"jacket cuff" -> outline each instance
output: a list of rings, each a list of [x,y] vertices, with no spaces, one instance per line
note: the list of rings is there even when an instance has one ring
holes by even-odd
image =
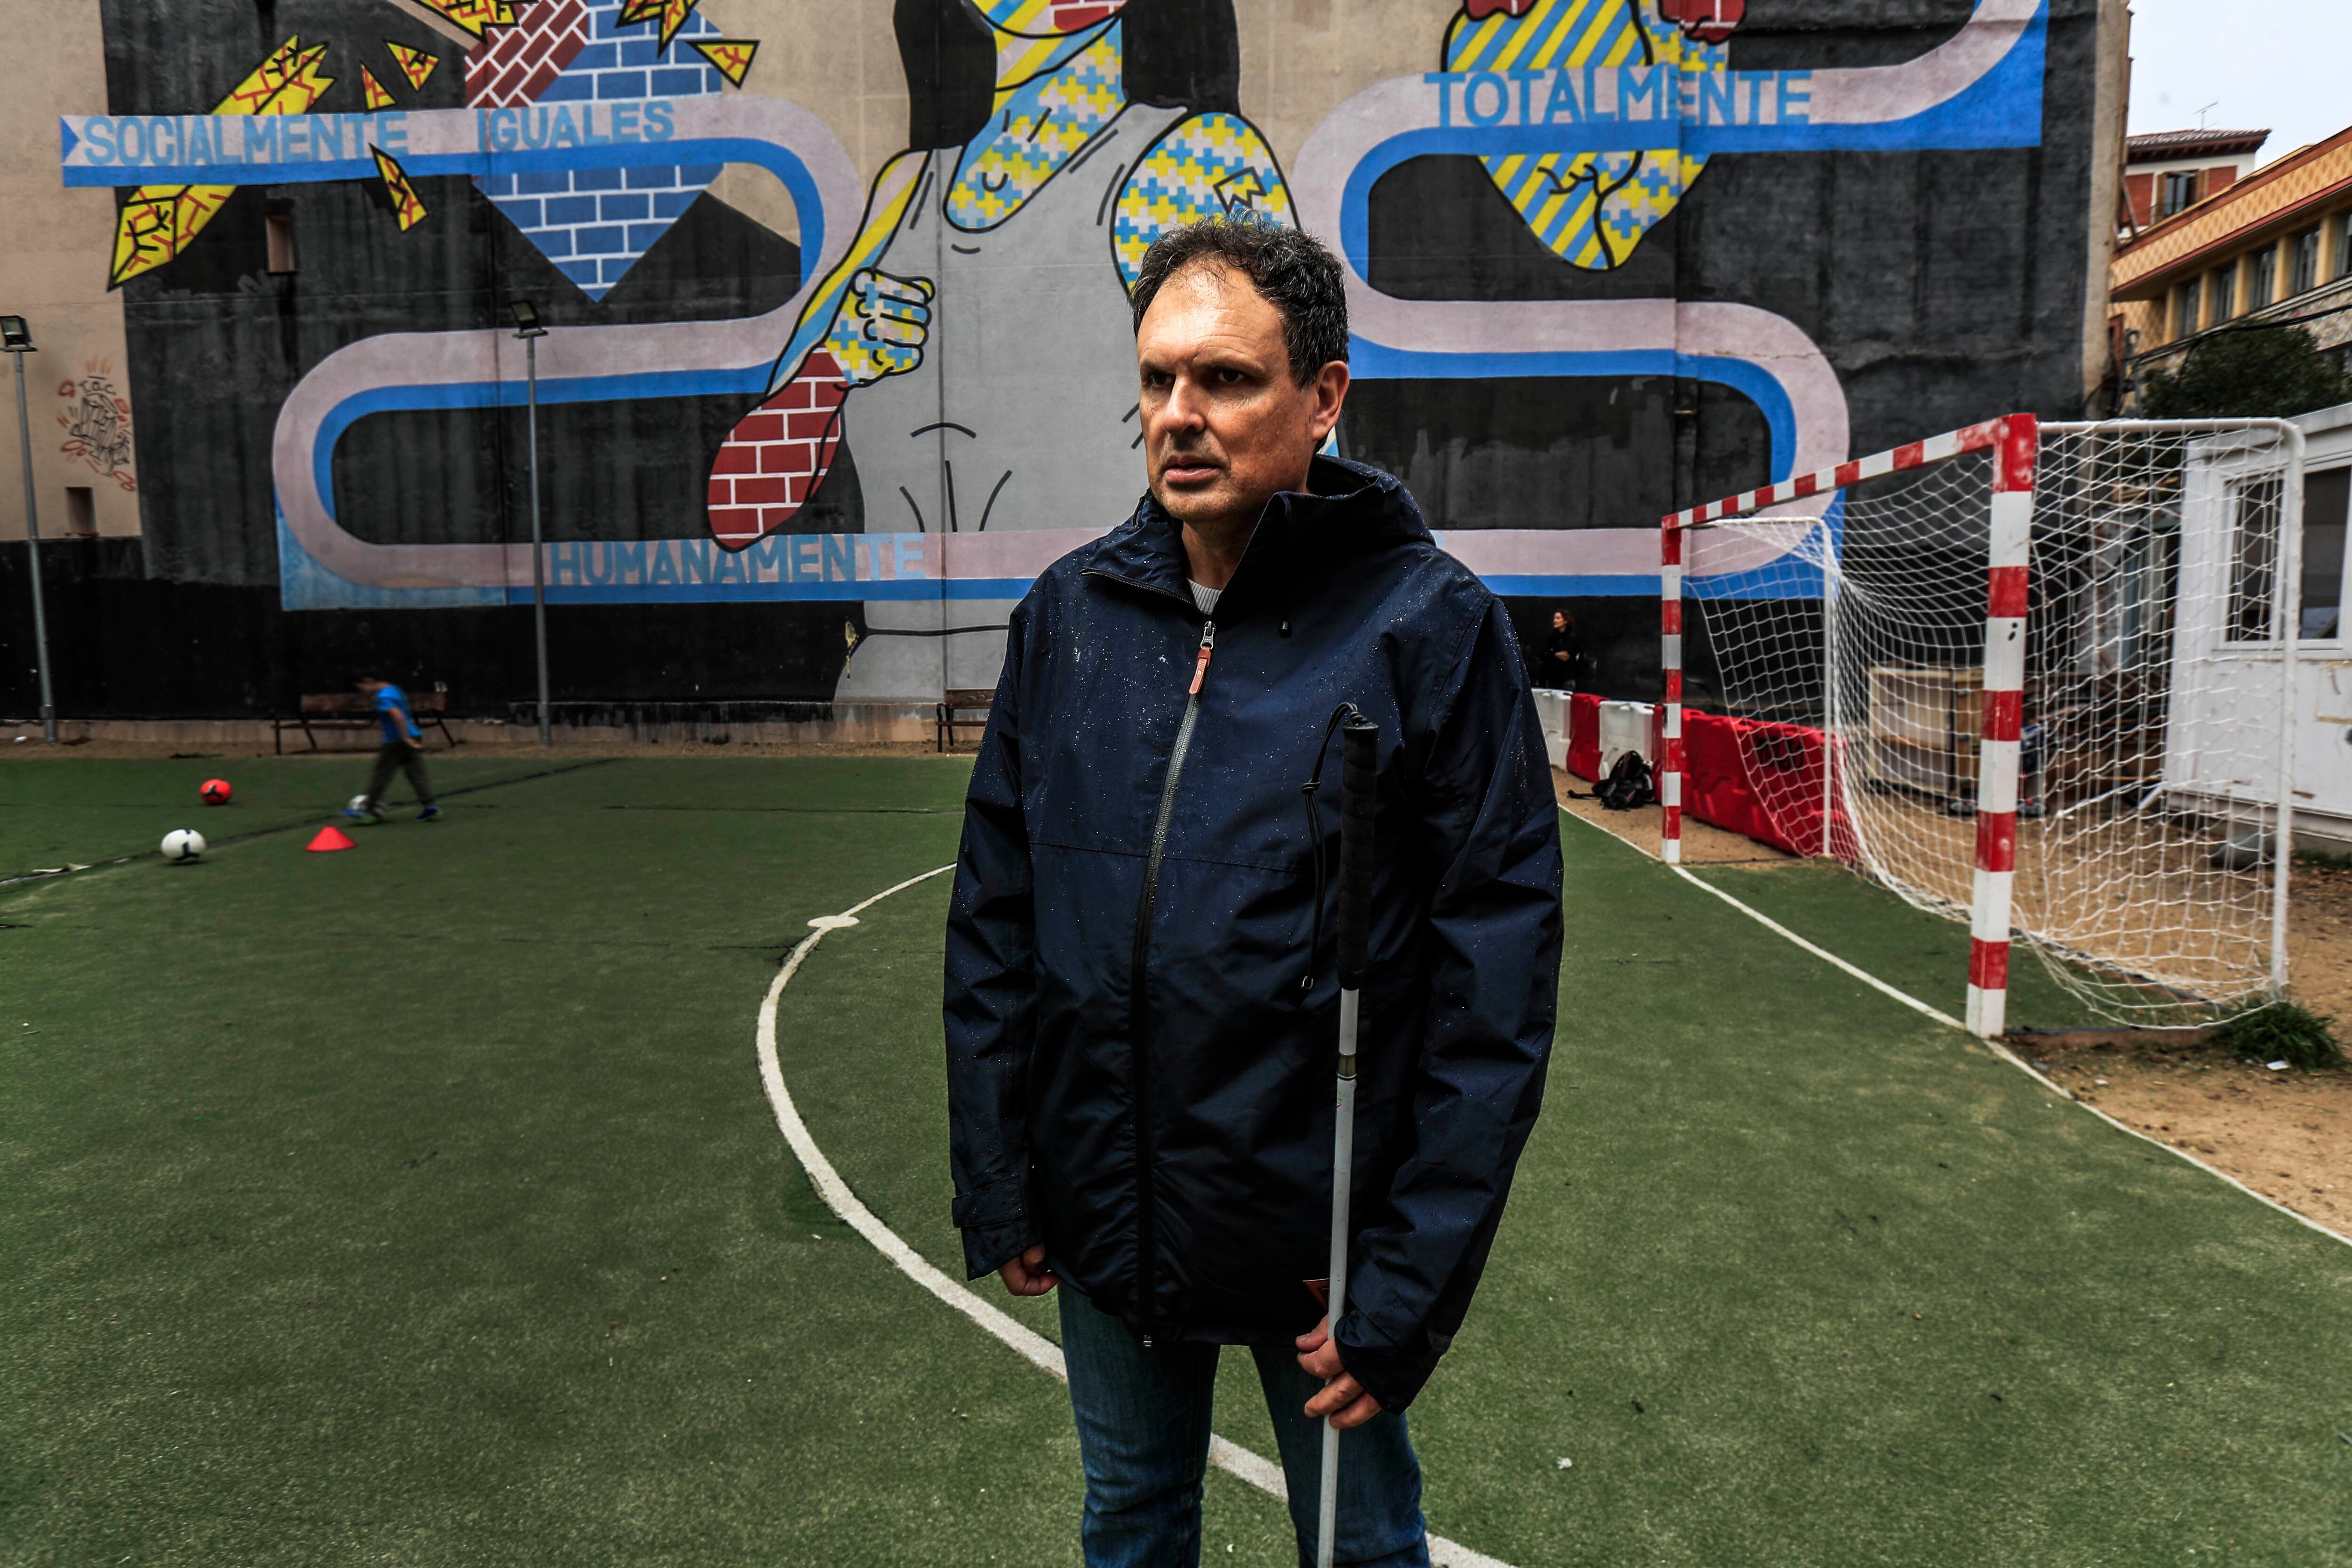
[[[968,1279],[977,1279],[992,1273],[1043,1239],[1026,1219],[1017,1219],[1003,1224],[969,1226],[961,1231]]]
[[[1007,1175],[980,1184],[967,1192],[959,1192],[951,1204],[951,1220],[956,1226],[968,1230],[1024,1222],[1027,1215],[1025,1181],[1019,1175]]]
[[[1451,1342],[1451,1338],[1416,1331],[1406,1343],[1386,1341],[1361,1315],[1351,1312],[1342,1319],[1334,1334],[1343,1366],[1388,1413],[1403,1412],[1419,1394]]]

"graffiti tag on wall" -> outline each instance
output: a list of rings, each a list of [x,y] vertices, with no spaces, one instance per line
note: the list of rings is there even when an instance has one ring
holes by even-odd
[[[58,449],[70,459],[87,466],[92,472],[114,480],[125,492],[137,490],[133,471],[131,406],[104,360],[88,361],[83,376],[60,383],[57,395],[65,406],[57,411],[57,422],[67,433]]]

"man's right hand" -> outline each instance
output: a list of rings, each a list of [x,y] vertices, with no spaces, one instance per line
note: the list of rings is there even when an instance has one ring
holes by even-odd
[[[1057,1279],[1045,1265],[1045,1249],[1042,1243],[1030,1247],[1016,1258],[1001,1266],[998,1272],[1009,1292],[1017,1297],[1036,1297],[1050,1292],[1058,1282]]]

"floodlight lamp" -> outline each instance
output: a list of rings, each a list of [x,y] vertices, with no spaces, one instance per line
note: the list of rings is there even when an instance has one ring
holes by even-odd
[[[34,350],[26,319],[16,315],[0,315],[0,352],[21,353]]]
[[[534,304],[527,300],[510,300],[509,309],[519,337],[531,337],[544,334],[546,330],[541,323]]]

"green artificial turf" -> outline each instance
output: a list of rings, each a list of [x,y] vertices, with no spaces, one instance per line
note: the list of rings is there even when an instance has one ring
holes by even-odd
[[[1958,1018],[1965,1015],[1969,940],[1967,924],[1923,911],[1825,859],[1759,868],[1696,867],[1693,873],[1799,934],[1927,1004]],[[2095,1025],[2103,1022],[2052,976],[2046,963],[2021,941],[2012,946],[2006,1021],[2008,1028],[2061,1028]],[[1792,948],[1787,955],[1792,966],[1814,962]]]
[[[1024,1363],[957,1342],[936,1309],[824,1214],[778,1137],[753,1062],[753,1015],[779,959],[813,914],[952,854],[962,773],[950,763],[618,763],[485,793],[438,825],[362,829],[354,852],[306,856],[294,835],[247,841],[185,868],[144,861],[0,895],[0,1559],[12,1563],[880,1563],[1027,1562],[1026,1535],[1066,1536],[1073,1483],[1058,1395]]]
[[[225,845],[197,866],[150,859],[0,889],[0,1563],[1074,1563],[1079,1492],[1061,1387],[958,1314],[945,1310],[824,1209],[786,1150],[756,1073],[754,1026],[777,963],[808,922],[952,858],[964,770],[952,762],[747,758],[615,762],[478,791],[454,801],[447,821],[355,833],[359,847],[306,856],[292,830]],[[2049,1095],[1983,1050],[1791,948],[1713,898],[1573,822],[1568,959],[1551,1090],[1486,1282],[1455,1351],[1412,1414],[1438,1531],[1521,1568],[1541,1564],[2352,1563],[2352,1253]],[[943,878],[876,905],[807,962],[778,1012],[779,1064],[814,1134],[863,1199],[951,1274],[938,1015]],[[1945,974],[1934,924],[1897,931],[1896,915],[1850,878],[1716,873],[1776,917],[1892,978]],[[1208,1561],[1288,1562],[1279,1506],[1212,1476]],[[62,826],[10,831],[95,844],[110,784],[47,788]],[[1268,1453],[1253,1379],[1237,1355],[1221,1389],[1220,1431]],[[43,764],[104,782],[114,764]]]
[[[1524,1568],[1533,1564],[2338,1563],[2352,1561],[2352,1253],[2049,1094],[1981,1047],[1835,971],[1601,834],[1563,821],[1570,879],[1561,1030],[1549,1101],[1471,1321],[1413,1415],[1435,1531]],[[933,881],[866,911],[859,928],[828,935],[779,1006],[779,1061],[813,1131],[863,1200],[938,1267],[960,1275],[945,1174],[939,1026],[887,1000],[936,974],[946,887]],[[1800,868],[1723,879],[1805,935],[1923,983],[1965,967],[1966,940],[1847,875]],[[1234,1486],[1210,1497],[1210,1535],[1279,1554],[1279,1521]],[[1232,1354],[1220,1387],[1220,1431],[1270,1454],[1254,1379]],[[1051,1314],[984,1283],[982,1293],[1050,1336]]]
[[[0,880],[71,865],[90,865],[155,850],[165,833],[193,827],[214,843],[325,821],[364,787],[373,754],[150,760],[19,757],[0,752]],[[425,759],[437,793],[461,799],[482,786],[579,763],[550,763],[529,756],[457,757],[436,750]],[[232,784],[232,800],[218,806],[205,804],[198,793],[203,783],[216,776]],[[390,792],[399,815],[414,814],[405,779],[395,779]]]

